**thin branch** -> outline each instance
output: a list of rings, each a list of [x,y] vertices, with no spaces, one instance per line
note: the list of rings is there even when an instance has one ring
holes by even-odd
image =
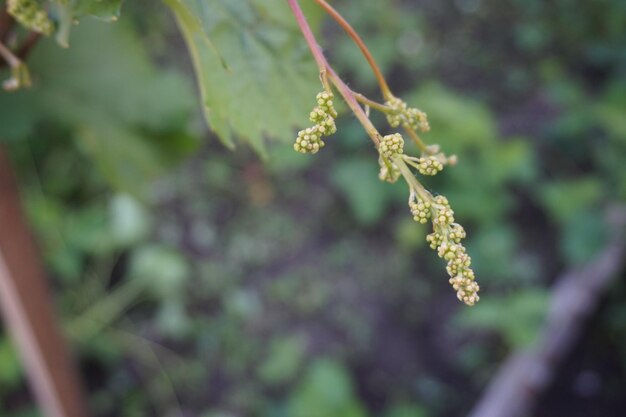
[[[391,109],[389,107],[385,105],[372,100],[363,95],[363,94],[352,91],[352,93],[358,101],[367,106],[377,110],[384,113],[388,113]]]
[[[429,153],[428,151],[428,147],[422,140],[415,130],[409,127],[405,127],[405,129],[406,133],[410,136],[414,143],[417,145],[421,152],[425,153]]]
[[[361,38],[351,25],[346,21],[340,13],[324,0],[315,0],[345,31],[352,39],[359,48],[372,69],[377,80],[384,98],[388,100],[394,97],[380,69],[373,56]]]
[[[581,268],[577,268],[566,273],[559,279],[552,293],[549,312],[540,337],[533,347],[513,352],[503,364],[468,417],[520,417],[530,415],[540,394],[549,386],[558,367],[580,336],[587,318],[595,311],[601,298],[622,269],[625,263],[626,241],[624,234],[626,223],[626,214],[623,207],[616,210],[609,216],[612,230],[616,232],[613,239],[594,261]]]
[[[321,74],[326,74],[335,86],[355,115],[359,120],[374,143],[377,147],[380,142],[380,135],[361,106],[357,101],[351,90],[335,72],[332,68],[323,54],[307,21],[297,0],[287,0],[293,12],[297,22],[309,47],[314,58],[318,65]]]

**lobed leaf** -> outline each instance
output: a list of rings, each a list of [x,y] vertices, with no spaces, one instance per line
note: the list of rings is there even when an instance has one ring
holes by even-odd
[[[266,138],[290,141],[294,138],[294,127],[305,125],[319,86],[317,70],[286,2],[279,0],[165,0],[172,10],[185,39],[193,61],[198,81],[205,117],[210,127],[227,147],[234,147],[235,136],[250,144],[260,153],[264,154]]]

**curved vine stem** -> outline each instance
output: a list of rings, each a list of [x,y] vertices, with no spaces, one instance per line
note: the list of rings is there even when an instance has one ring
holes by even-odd
[[[364,128],[376,146],[380,144],[381,135],[372,123],[362,107],[361,107],[352,91],[335,72],[329,64],[317,42],[297,0],[287,0],[287,1],[293,12],[297,22],[317,64],[322,78],[327,77],[335,86]]]
[[[359,48],[372,69],[379,84],[382,93],[385,100],[389,100],[394,97],[380,69],[373,56],[361,38],[351,25],[344,19],[342,15],[338,12],[329,4],[324,0],[315,0],[345,31],[352,39]]]
[[[389,100],[395,97],[391,91],[380,69],[373,56],[359,35],[340,13],[324,0],[315,0],[345,31],[351,38],[359,48],[372,69],[380,87],[380,89],[385,100]],[[422,152],[427,153],[427,147],[416,131],[410,128],[405,128],[405,130],[420,150]],[[355,94],[356,99],[372,108],[385,112],[387,109],[382,105],[372,101],[365,97],[359,94]]]
[[[359,102],[367,106],[377,110],[384,113],[388,113],[391,109],[389,107],[385,105],[372,100],[360,93],[359,93],[352,91],[352,93]]]

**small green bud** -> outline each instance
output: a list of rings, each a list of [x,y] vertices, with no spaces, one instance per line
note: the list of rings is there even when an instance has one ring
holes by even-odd
[[[422,224],[426,224],[431,216],[431,205],[429,201],[425,201],[418,197],[417,199],[409,202],[409,206],[414,220]]]
[[[413,130],[425,132],[431,130],[425,113],[416,108],[409,108],[405,102],[398,98],[395,97],[385,103],[385,105],[391,109],[387,116],[388,123],[394,128],[400,126],[413,129]]]
[[[380,169],[379,174],[379,178],[381,181],[385,181],[390,183],[394,183],[398,180],[401,175],[401,172],[396,164],[388,160],[384,160],[382,156],[379,159],[379,163]]]
[[[337,131],[336,125],[334,119],[331,117],[326,117],[325,119],[317,124],[319,132],[323,135],[325,136],[329,136],[333,134]]]
[[[443,196],[435,196],[434,203],[435,213],[433,217],[433,225],[443,226],[452,224],[454,221],[454,212],[450,207],[447,198]]]
[[[321,140],[321,134],[318,126],[315,126],[299,131],[294,147],[297,152],[306,154],[307,153],[314,154],[318,152],[325,144],[323,140]]]
[[[432,234],[427,235],[426,239],[429,244],[430,248],[434,250],[438,248],[442,243],[444,239],[443,235],[437,232],[430,233]]]
[[[457,223],[452,223],[450,227],[448,234],[448,238],[454,242],[456,243],[460,243],[460,241],[466,237],[466,233],[463,227]]]
[[[479,286],[474,280],[465,276],[461,275],[457,275],[449,280],[450,283],[457,292],[457,296],[459,300],[472,307],[481,298],[478,296]]]
[[[387,135],[383,137],[379,145],[379,152],[383,157],[390,158],[397,155],[403,154],[404,141],[402,137],[399,133],[394,133],[396,134]]]
[[[327,91],[323,91],[318,93],[316,98],[319,109],[323,111],[327,115],[333,118],[333,119],[337,117],[337,113],[334,107],[333,100],[334,96],[333,93]]]
[[[54,26],[47,13],[37,1],[33,0],[7,0],[7,11],[18,22],[28,29],[45,35],[50,35],[54,30]]]
[[[417,160],[418,164],[418,170],[422,175],[433,176],[439,172],[443,170],[443,165],[436,156],[429,156],[427,157],[422,157]]]

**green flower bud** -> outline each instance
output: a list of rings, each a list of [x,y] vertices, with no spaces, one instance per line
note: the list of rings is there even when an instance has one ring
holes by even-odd
[[[47,13],[37,1],[33,0],[7,0],[7,11],[18,22],[28,29],[45,35],[50,35],[54,30],[54,26]]]
[[[456,243],[460,243],[460,241],[466,237],[466,233],[463,227],[457,223],[454,223],[450,225],[448,236],[450,240]]]
[[[448,262],[446,269],[448,273],[451,277],[461,274],[466,270],[470,270],[471,261],[471,257],[464,251],[457,251],[455,254]]]
[[[337,117],[337,113],[334,107],[333,100],[334,96],[333,93],[327,91],[323,91],[318,93],[316,98],[319,109],[321,110],[329,116],[333,118],[333,119]]]
[[[309,117],[310,121],[316,124],[317,124],[325,120],[328,116],[328,114],[323,110],[319,107],[315,107],[311,112]]]
[[[443,170],[443,165],[436,156],[429,156],[427,157],[423,157],[418,159],[418,170],[422,175],[433,176],[439,172]]]
[[[405,102],[398,98],[395,97],[385,103],[385,105],[391,109],[387,116],[388,123],[394,128],[400,126],[413,129],[413,130],[425,132],[431,129],[430,128],[426,114],[417,108],[409,108]]]
[[[321,134],[325,136],[329,136],[333,134],[337,131],[336,125],[334,119],[331,117],[326,117],[325,119],[317,124],[318,129]]]
[[[404,141],[402,137],[399,133],[394,133],[396,134],[387,135],[383,137],[380,143],[379,148],[379,152],[383,157],[390,158],[397,155],[403,154]]]
[[[414,200],[409,202],[409,206],[414,220],[422,224],[426,224],[431,216],[431,205],[429,201],[425,201],[418,197]]]
[[[457,258],[461,256],[465,252],[465,248],[459,244],[450,243],[444,240],[438,248],[438,256],[444,259],[449,261]]]
[[[481,298],[478,296],[479,286],[474,280],[462,275],[457,275],[449,280],[450,283],[457,292],[457,296],[459,300],[472,307]]]
[[[435,196],[434,203],[435,213],[433,217],[433,224],[439,226],[444,226],[452,224],[454,221],[454,212],[450,207],[447,199],[443,196]]]
[[[434,232],[428,235],[427,235],[426,239],[430,246],[433,250],[437,249],[442,243],[444,239],[443,235],[437,232]]]
[[[399,178],[401,176],[401,172],[396,164],[390,161],[385,161],[382,156],[379,159],[380,170],[379,173],[379,180],[384,181],[391,183],[395,183]]]
[[[299,131],[296,141],[294,145],[294,150],[304,154],[308,153],[313,154],[317,153],[326,144],[321,139],[321,134],[318,126],[315,126]]]

